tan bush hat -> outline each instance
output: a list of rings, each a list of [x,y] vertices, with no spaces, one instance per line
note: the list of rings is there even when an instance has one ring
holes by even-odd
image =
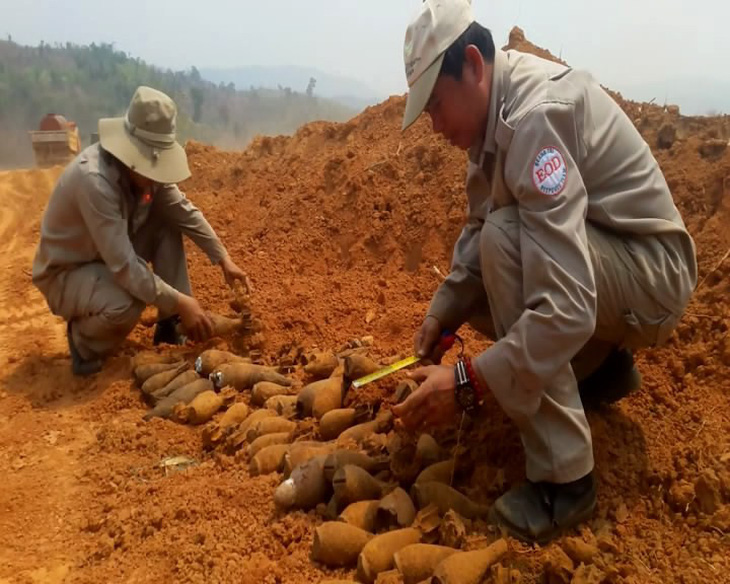
[[[165,184],[181,182],[191,176],[185,151],[176,141],[176,123],[177,109],[173,100],[164,93],[146,86],[139,86],[135,92],[124,117],[99,119],[98,130],[101,147],[117,158],[126,166],[137,173],[156,182]]]
[[[402,129],[407,129],[420,116],[428,101],[439,74],[444,57],[444,53],[451,45],[469,26],[474,21],[470,0],[424,0],[417,16],[407,28],[404,46],[404,56],[405,70],[409,89]]]

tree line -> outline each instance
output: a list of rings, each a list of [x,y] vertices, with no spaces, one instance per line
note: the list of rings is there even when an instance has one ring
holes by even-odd
[[[191,138],[229,149],[241,149],[256,135],[290,134],[303,124],[313,120],[345,121],[357,113],[343,104],[314,95],[315,79],[300,91],[287,87],[277,89],[251,88],[239,90],[232,84],[214,84],[203,79],[195,66],[186,71],[174,71],[153,66],[116,49],[109,43],[78,45],[71,43],[52,45],[42,42],[36,47],[18,45],[10,39],[0,41],[0,169],[31,165],[33,160],[28,131],[37,129],[41,118],[48,113],[60,114],[77,123],[83,145],[89,144],[99,118],[122,116],[134,91],[140,85],[147,85],[165,92],[175,100],[179,109],[178,132],[181,141]]]

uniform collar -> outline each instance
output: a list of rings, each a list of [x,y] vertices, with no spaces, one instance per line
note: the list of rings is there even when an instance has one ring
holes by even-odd
[[[493,66],[492,75],[492,82],[490,92],[490,102],[488,112],[488,120],[486,130],[483,138],[470,149],[469,156],[472,161],[481,165],[483,161],[485,153],[495,154],[497,148],[496,135],[498,117],[505,100],[509,62],[507,53],[501,50],[496,50]]]
[[[124,194],[133,200],[139,199],[144,204],[149,204],[161,185],[157,185],[148,193],[137,193],[130,179],[127,167],[119,160],[110,153],[99,147],[101,155],[105,156],[106,160],[111,172],[116,174],[117,177],[111,176],[110,180],[116,183]]]
[[[102,148],[98,142],[96,145],[97,149],[96,153],[100,160],[100,167],[102,162],[106,166],[106,170],[105,174],[110,183],[118,185],[122,192],[131,194],[131,186],[128,175],[126,171],[126,167],[115,157],[110,153]]]

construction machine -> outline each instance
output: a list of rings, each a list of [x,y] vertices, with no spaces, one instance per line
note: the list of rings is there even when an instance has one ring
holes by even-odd
[[[68,120],[62,115],[49,113],[41,120],[38,131],[29,131],[37,167],[47,167],[57,165],[64,165],[71,161],[78,153],[80,149],[80,142],[78,129],[76,123]]]

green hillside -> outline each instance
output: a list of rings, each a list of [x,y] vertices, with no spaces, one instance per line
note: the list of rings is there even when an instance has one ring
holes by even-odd
[[[216,85],[202,79],[196,67],[184,72],[159,69],[115,49],[109,44],[50,46],[43,43],[36,47],[22,46],[9,40],[0,42],[0,168],[32,165],[32,152],[27,132],[36,128],[41,118],[47,113],[58,113],[78,124],[83,145],[87,145],[100,117],[122,116],[136,87],[147,84],[163,91],[174,97],[179,109],[178,131],[180,140],[191,138],[229,149],[241,149],[257,134],[288,134],[306,122],[318,119],[342,121],[354,116],[355,111],[337,102],[316,97],[316,82],[311,82],[309,87],[295,88],[281,87],[277,90],[250,88],[240,92],[232,85]]]

